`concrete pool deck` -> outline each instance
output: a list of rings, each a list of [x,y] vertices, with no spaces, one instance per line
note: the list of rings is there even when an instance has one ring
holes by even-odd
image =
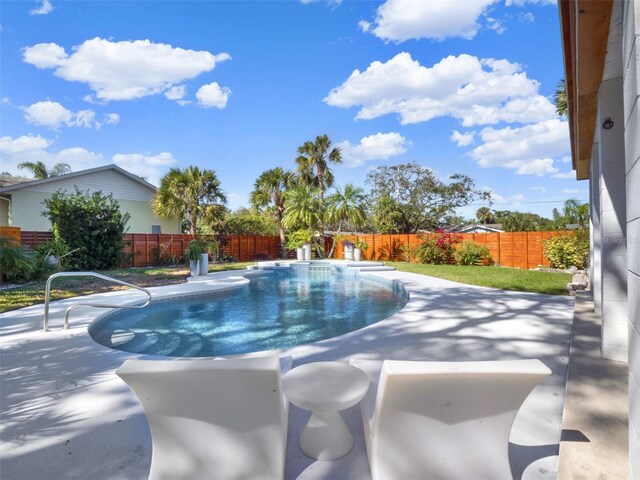
[[[1,354],[0,403],[2,415],[0,458],[0,475],[4,478],[37,480],[56,478],[147,479],[151,456],[150,434],[141,406],[127,387],[113,372],[132,354],[106,348],[94,342],[87,333],[87,325],[105,313],[104,309],[83,308],[72,312],[69,330],[61,331],[63,314],[70,300],[51,303],[50,332],[42,332],[43,305],[34,306],[0,315],[0,342]],[[567,297],[512,292],[465,285],[420,275],[392,271],[365,273],[401,282],[409,292],[410,300],[401,311],[385,320],[342,336],[307,345],[297,346],[287,351],[294,359],[294,365],[324,360],[346,360],[350,358],[449,361],[500,360],[538,358],[554,373],[541,383],[526,401],[516,419],[510,438],[510,458],[515,479],[554,479],[556,475],[574,299]],[[298,447],[299,434],[310,414],[291,405],[285,479],[366,480],[370,478],[358,406],[345,410],[343,415],[355,438],[354,448],[346,457],[330,462],[315,461],[305,456]],[[182,296],[215,288],[232,288],[246,282],[243,271],[209,274],[206,281],[152,288],[152,296]],[[138,292],[113,292],[92,296],[104,301],[139,301],[145,297]]]

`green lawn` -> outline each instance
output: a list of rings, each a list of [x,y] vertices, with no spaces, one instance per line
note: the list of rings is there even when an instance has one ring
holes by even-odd
[[[384,262],[388,265],[392,266],[401,271],[432,276],[462,283],[508,290],[561,295],[568,295],[567,285],[571,280],[571,274],[566,273],[546,272],[499,267],[474,266],[436,265],[396,262]]]
[[[187,266],[178,266],[176,267],[160,267],[117,269],[98,272],[142,287],[148,287],[181,283],[185,282],[189,272]],[[124,289],[129,288],[107,282],[100,279],[88,277],[66,277],[54,280],[52,284],[51,299],[54,300]],[[44,304],[44,297],[46,278],[18,288],[0,291],[0,313],[36,304]],[[248,265],[252,265],[256,262],[236,262],[238,263],[209,264],[209,271],[239,270],[246,269]]]

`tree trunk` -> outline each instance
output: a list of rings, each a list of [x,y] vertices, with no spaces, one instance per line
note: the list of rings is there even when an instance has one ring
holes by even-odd
[[[286,252],[285,243],[286,243],[285,230],[283,224],[283,214],[282,210],[278,207],[278,223],[280,239],[280,255],[283,260],[286,256]]]
[[[328,258],[332,258],[333,253],[335,249],[336,241],[336,237],[340,234],[341,228],[341,221],[339,221],[338,228],[338,229],[335,236],[332,239],[332,245],[329,253],[327,257]]]

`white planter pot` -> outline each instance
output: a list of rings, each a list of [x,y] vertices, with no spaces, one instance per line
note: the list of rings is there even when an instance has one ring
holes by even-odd
[[[357,248],[354,248],[353,253],[353,260],[359,262],[361,259],[361,249]]]
[[[192,260],[189,262],[190,274],[193,278],[199,276],[200,268],[200,261],[198,260]]]
[[[199,274],[202,275],[207,275],[208,273],[208,254],[204,252],[201,256],[199,270]]]
[[[311,244],[310,244],[306,243],[308,244],[303,244],[304,258],[305,261],[310,261],[311,259]]]
[[[354,247],[352,246],[345,246],[344,249],[344,259],[346,260],[353,261],[354,259]]]
[[[300,261],[304,260],[304,249],[301,247],[296,249],[296,257],[298,261]]]
[[[60,268],[60,264],[59,260],[56,256],[52,255],[50,255],[46,257],[46,260],[47,264],[51,266],[56,268]]]

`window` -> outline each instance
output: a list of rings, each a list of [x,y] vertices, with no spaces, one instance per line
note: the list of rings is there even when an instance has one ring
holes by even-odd
[[[152,225],[152,234],[161,234],[161,226],[159,225]]]

